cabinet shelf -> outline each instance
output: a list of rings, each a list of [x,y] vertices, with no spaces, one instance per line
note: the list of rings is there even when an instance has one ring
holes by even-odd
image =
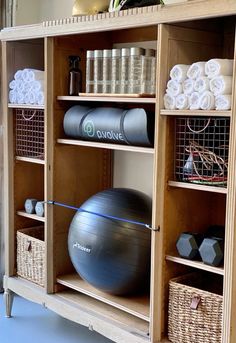
[[[195,184],[193,183],[182,182],[174,181],[169,181],[168,184],[169,186],[179,188],[189,189],[203,191],[212,192],[214,193],[227,194],[227,188],[211,186]]]
[[[144,295],[142,296],[136,296],[124,297],[107,294],[96,289],[83,280],[76,274],[70,274],[66,275],[60,276],[56,279],[58,283],[72,289],[87,295],[102,302],[110,305],[121,310],[141,319],[142,319],[148,323],[150,319],[149,314],[150,308],[149,301],[149,297]]]
[[[164,110],[164,109],[160,111],[161,115],[166,116],[187,116],[192,117],[190,116],[199,117],[201,116],[206,117],[231,117],[232,113],[232,111],[231,110],[227,111],[205,110],[207,111],[201,110]]]
[[[135,152],[143,153],[154,154],[154,148],[149,148],[136,146],[122,145],[118,144],[102,143],[98,142],[86,141],[67,139],[58,139],[57,142],[61,144],[65,144],[72,145],[82,146],[94,148],[108,149],[113,150],[117,150]]]
[[[43,105],[36,105],[20,104],[13,104],[9,103],[8,106],[8,108],[19,109],[33,109],[44,110],[45,108],[45,106]]]
[[[45,217],[41,217],[36,215],[37,214],[29,214],[22,210],[21,211],[17,211],[17,215],[25,217],[36,220],[41,222],[45,222]]]
[[[19,161],[27,162],[32,163],[40,164],[44,165],[45,163],[45,161],[41,159],[33,158],[26,157],[20,156],[16,156],[16,160]]]
[[[204,264],[203,262],[190,260],[182,258],[177,256],[171,255],[167,255],[166,258],[166,260],[176,263],[184,265],[198,269],[210,272],[221,275],[224,275],[224,271],[223,267],[216,267]]]
[[[94,94],[88,95],[90,94],[81,93],[84,95],[76,96],[57,96],[57,100],[66,101],[79,101],[100,102],[109,102],[130,103],[141,103],[145,104],[146,103],[151,104],[155,104],[156,102],[156,98],[154,97],[143,97],[135,96],[131,97],[130,95],[125,96],[124,94],[114,94],[116,95],[110,94],[102,95]]]

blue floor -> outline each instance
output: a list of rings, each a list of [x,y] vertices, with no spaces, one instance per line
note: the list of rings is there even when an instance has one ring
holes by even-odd
[[[20,297],[16,296],[15,295],[12,312],[13,318],[5,318],[5,306],[3,300],[3,296],[1,293],[0,298],[0,342],[3,343],[77,343],[111,343],[111,341],[96,333],[90,331],[86,328],[77,324],[67,320],[46,309],[40,305],[30,302]]]

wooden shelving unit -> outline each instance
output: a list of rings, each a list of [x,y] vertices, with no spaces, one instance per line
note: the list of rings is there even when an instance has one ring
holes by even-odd
[[[148,296],[143,296],[123,297],[110,295],[100,291],[91,286],[86,282],[81,279],[77,274],[70,274],[68,275],[64,275],[57,278],[57,282],[62,285],[80,292],[98,300],[104,303],[106,303],[125,312],[132,314],[134,316],[144,320],[144,321],[149,322],[150,320],[149,316],[150,312],[150,305]]]
[[[45,222],[45,218],[43,217],[41,217],[35,214],[29,214],[22,210],[23,211],[17,211],[17,215],[20,216],[36,220],[41,222]]]
[[[234,305],[236,301],[236,275],[235,271],[236,251],[236,175],[234,166],[236,157],[236,123],[235,80],[234,76],[232,111],[164,111],[163,99],[171,67],[176,64],[190,64],[197,61],[206,61],[214,57],[234,59],[234,73],[236,69],[235,44],[236,5],[227,0],[219,2],[212,0],[201,1],[193,0],[187,3],[125,11],[121,13],[68,19],[68,24],[63,20],[25,27],[7,29],[2,32],[2,96],[5,137],[4,164],[5,172],[4,189],[6,240],[6,273],[4,279],[7,315],[11,314],[12,292],[41,304],[67,318],[98,332],[117,343],[168,343],[168,292],[170,279],[196,270],[223,282],[223,334],[221,343],[236,343],[236,334]],[[141,188],[143,179],[147,182],[141,191],[146,192],[147,184],[152,198],[152,226],[160,230],[152,232],[151,253],[150,293],[143,296],[131,295],[116,297],[96,290],[77,275],[70,259],[67,246],[68,231],[74,212],[67,209],[45,205],[45,218],[27,214],[22,210],[26,198],[54,200],[78,207],[92,195],[107,188],[134,185]],[[106,49],[134,43],[140,46],[152,45],[158,51],[156,76],[157,82],[156,97],[94,96],[83,94],[79,96],[66,96],[68,84],[68,56],[80,55],[82,72],[85,76],[86,50]],[[175,181],[175,127],[175,119],[181,117],[212,117],[230,119],[229,157],[227,163],[228,179],[227,188]],[[155,136],[153,148],[76,140],[65,136],[63,125],[64,115],[68,108],[81,102],[87,105],[113,103],[112,106],[142,107],[155,112]],[[40,287],[16,275],[16,231],[28,226],[39,225],[36,221],[44,223],[45,249],[45,287]],[[176,241],[181,233],[187,231],[203,233],[212,225],[225,226],[225,246],[224,267],[210,267],[198,261],[185,260],[174,255]],[[16,139],[14,109],[44,110],[44,160],[17,156],[15,152]],[[45,106],[8,104],[8,83],[16,71],[28,67],[45,70]],[[132,152],[139,161],[139,167],[134,166],[133,173],[127,181],[127,170],[132,164]],[[124,165],[117,173],[117,167],[122,156]],[[85,91],[85,79],[82,86]],[[231,17],[222,18],[224,14]]]
[[[87,141],[76,140],[68,139],[59,139],[58,138],[57,143],[62,144],[79,146],[83,146],[87,147],[105,149],[116,150],[143,153],[150,154],[154,154],[154,149],[152,148],[148,148],[136,146],[123,145],[117,144],[104,143]]]
[[[110,102],[121,103],[125,103],[150,104],[155,104],[156,102],[156,98],[152,97],[147,98],[143,97],[132,97],[126,96],[128,97],[120,96],[96,96],[82,95],[80,96],[57,96],[57,100],[64,101],[74,101],[79,102],[77,101],[92,102]]]
[[[197,184],[184,182],[174,181],[169,181],[168,184],[170,187],[174,187],[179,188],[196,190],[201,191],[211,192],[216,193],[227,194],[227,188],[212,186]]]
[[[16,159],[18,161],[20,161],[32,163],[44,165],[45,163],[45,161],[41,159],[34,158],[21,156],[16,156],[15,160]]]
[[[195,116],[199,117],[203,116],[204,117],[231,117],[232,113],[232,111],[225,111],[207,110],[208,111],[200,110],[168,110],[162,109],[160,112],[161,115],[166,116],[189,116],[187,117]]]
[[[171,255],[167,255],[166,258],[167,261],[170,261],[175,263],[180,264],[198,269],[221,275],[224,275],[224,271],[223,267],[215,267],[208,265],[204,264],[203,262],[190,260],[182,258],[177,256]]]

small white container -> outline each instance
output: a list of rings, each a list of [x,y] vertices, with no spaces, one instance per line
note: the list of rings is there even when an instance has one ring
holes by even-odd
[[[120,93],[121,93],[121,49],[112,49],[112,79],[111,92],[115,94]]]
[[[128,48],[122,48],[121,51],[121,70],[120,89],[120,93],[125,94],[127,94],[129,90],[128,91],[129,77],[130,58],[130,49]]]
[[[102,93],[103,91],[103,50],[95,50],[94,53],[94,93]]]
[[[145,56],[144,54],[141,58],[142,63],[141,80],[141,93],[146,94],[155,94],[156,82],[156,56],[155,58],[156,53],[154,49],[146,49],[145,52]]]
[[[106,50],[108,49],[104,50],[103,51],[103,93],[111,93],[112,72],[112,50]]]
[[[86,93],[94,93],[94,51],[89,50],[87,51],[86,68]]]
[[[129,83],[128,92],[131,94],[140,94],[141,92],[141,83],[142,63],[142,56],[144,55],[145,51],[145,50],[141,48],[134,47],[130,49],[130,59],[129,78]]]

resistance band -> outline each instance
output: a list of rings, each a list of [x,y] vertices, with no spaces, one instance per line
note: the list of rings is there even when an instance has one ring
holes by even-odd
[[[49,204],[59,206],[70,209],[91,214],[108,219],[116,220],[128,223],[137,225],[142,226],[149,229],[153,231],[159,231],[159,229],[152,228],[149,224],[146,224],[142,222],[136,221],[131,220],[118,217],[104,214],[101,214],[96,212],[85,210],[82,208],[75,207],[51,200],[45,202]]]

